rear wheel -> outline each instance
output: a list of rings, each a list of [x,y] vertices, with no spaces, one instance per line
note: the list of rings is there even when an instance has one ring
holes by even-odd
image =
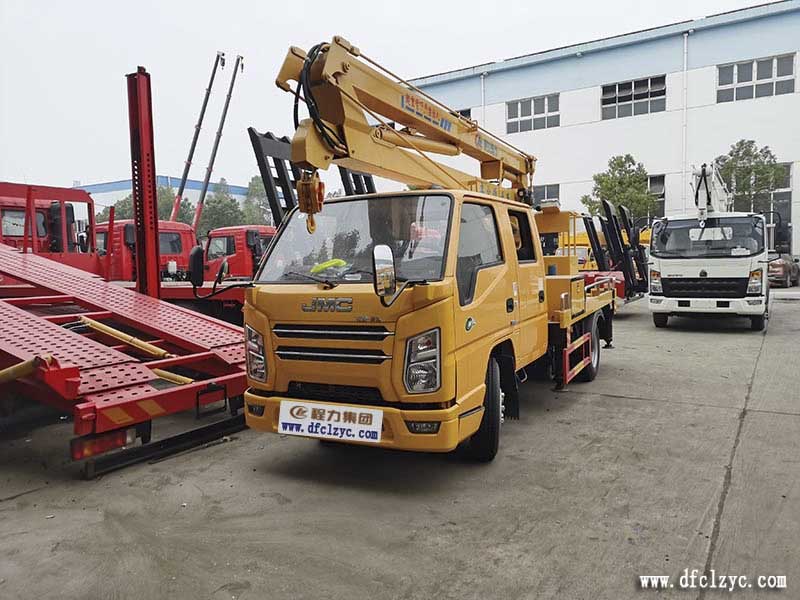
[[[765,315],[761,315],[751,316],[751,330],[756,331],[762,331],[765,326]]]
[[[486,388],[483,405],[483,415],[481,423],[478,429],[471,437],[465,449],[465,453],[470,459],[480,462],[489,462],[493,460],[497,453],[499,445],[500,429],[503,418],[503,394],[500,383],[500,369],[496,359],[490,358],[486,376]]]
[[[653,322],[656,328],[663,328],[667,327],[668,321],[668,315],[663,313],[653,313]]]
[[[591,360],[579,373],[576,378],[578,381],[589,382],[594,380],[599,370],[600,354],[599,331],[599,317],[595,313],[586,323],[586,328],[583,333],[591,332],[590,347],[590,354]]]

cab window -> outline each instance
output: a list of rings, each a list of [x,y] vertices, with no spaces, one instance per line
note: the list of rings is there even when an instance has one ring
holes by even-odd
[[[536,260],[529,217],[526,213],[517,211],[509,211],[509,215],[517,256],[518,262],[527,262]]]
[[[2,235],[12,237],[23,237],[24,233],[25,211],[21,210],[7,210],[2,210]],[[45,216],[43,212],[36,211],[37,233],[37,237],[46,237]]]
[[[235,254],[235,242],[233,236],[222,236],[210,238],[207,254],[207,259],[211,260]]]
[[[483,205],[468,203],[464,203],[461,210],[459,240],[456,270],[456,276],[460,302],[462,306],[470,303],[474,295],[478,271],[482,268],[499,264],[503,261],[495,216],[491,207]]]
[[[173,232],[159,232],[159,253],[163,255],[168,254],[181,254],[182,250],[182,241],[179,233]]]
[[[270,235],[266,235],[268,236],[262,236],[260,237],[260,241],[262,252],[263,252],[267,250],[274,236]]]
[[[106,247],[107,233],[106,231],[96,232],[96,238],[97,250],[102,253],[106,251]]]

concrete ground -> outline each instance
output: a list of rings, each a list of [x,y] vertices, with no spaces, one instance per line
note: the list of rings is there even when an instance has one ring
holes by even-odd
[[[617,320],[615,349],[603,351],[599,378],[556,394],[545,384],[525,383],[521,421],[505,423],[498,459],[488,465],[469,464],[456,456],[423,455],[319,444],[308,440],[242,432],[231,441],[152,464],[134,466],[90,482],[81,481],[64,455],[71,427],[63,422],[0,441],[0,598],[273,598],[458,598],[510,598],[613,599],[643,597],[657,592],[640,589],[638,575],[671,575],[675,586],[684,569],[714,569],[718,575],[786,575],[789,588],[782,592],[738,591],[747,598],[799,598],[800,588],[800,302],[776,295],[767,333],[750,332],[747,321],[695,321],[673,318],[668,329],[655,330],[643,302],[625,307]],[[661,597],[704,598],[705,591],[672,589]]]

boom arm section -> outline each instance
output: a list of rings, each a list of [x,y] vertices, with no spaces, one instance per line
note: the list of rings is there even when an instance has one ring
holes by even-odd
[[[314,46],[308,53],[296,47],[290,48],[276,80],[277,87],[296,94],[295,115],[296,132],[292,141],[292,161],[307,170],[325,169],[332,163],[355,171],[366,172],[416,186],[466,189],[531,203],[532,177],[537,159],[478,127],[476,123],[464,117],[396,77],[362,54],[360,50],[338,35],[331,43]],[[463,153],[480,162],[480,178],[440,164],[429,157],[426,153],[454,156]],[[300,122],[297,117],[297,102],[301,99],[306,102],[311,118]],[[389,122],[404,126],[401,130],[394,129]],[[296,82],[296,90],[292,90],[291,81]],[[505,180],[511,187],[501,187]],[[369,116],[378,124],[370,123]]]

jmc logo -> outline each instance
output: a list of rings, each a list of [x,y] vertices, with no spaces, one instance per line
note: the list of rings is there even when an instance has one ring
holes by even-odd
[[[304,312],[352,312],[352,297],[327,298],[319,297],[312,297],[310,304],[302,304],[301,307]]]

